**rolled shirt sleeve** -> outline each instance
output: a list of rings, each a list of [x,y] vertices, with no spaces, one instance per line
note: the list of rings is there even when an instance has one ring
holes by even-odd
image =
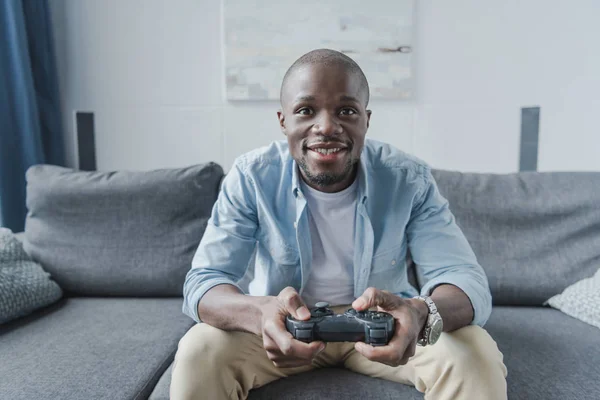
[[[231,284],[242,290],[236,283],[244,276],[256,244],[255,236],[258,225],[256,211],[256,196],[252,181],[244,174],[242,161],[238,159],[224,180],[223,185],[213,209],[204,234],[192,262],[192,269],[187,273],[183,290],[184,297],[183,312],[197,322],[201,322],[198,312],[198,305],[204,295],[212,288],[221,284]]]
[[[484,326],[491,313],[492,305],[492,300],[487,278],[483,269],[479,264],[472,249],[450,210],[448,202],[440,193],[428,167],[423,177],[423,184],[422,189],[416,197],[412,214],[407,227],[408,243],[421,285],[421,295],[429,295],[438,286],[442,284],[451,284],[461,289],[469,298],[474,311],[474,318],[470,324]]]

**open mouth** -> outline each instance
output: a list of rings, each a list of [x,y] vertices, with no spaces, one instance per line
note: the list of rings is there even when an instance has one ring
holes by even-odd
[[[337,148],[320,148],[308,149],[310,150],[318,153],[324,155],[328,155],[340,152],[346,149],[339,147]]]
[[[348,149],[344,147],[327,147],[329,148],[321,147],[312,147],[308,149],[309,157],[316,160],[323,161],[335,161],[345,155]]]

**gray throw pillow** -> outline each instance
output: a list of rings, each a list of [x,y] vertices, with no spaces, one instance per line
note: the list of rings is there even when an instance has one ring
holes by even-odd
[[[54,303],[62,297],[62,290],[55,282],[50,279],[50,275],[37,263],[33,262],[24,250],[21,243],[9,229],[0,228],[0,324],[28,314],[38,309]]]
[[[600,268],[593,277],[583,279],[566,288],[562,293],[554,296],[545,303],[563,312],[568,315],[594,326],[600,328]]]
[[[214,162],[185,168],[148,171],[88,172],[47,165],[32,166],[27,172],[27,202],[28,212],[25,228],[25,250],[46,269],[66,292],[76,295],[97,296],[182,296],[183,284],[194,254],[203,234],[217,197],[219,184],[223,174],[222,168]]]

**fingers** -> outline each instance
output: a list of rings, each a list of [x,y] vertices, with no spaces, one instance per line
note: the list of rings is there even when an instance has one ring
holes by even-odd
[[[402,313],[396,321],[394,335],[387,346],[372,346],[362,342],[355,343],[355,349],[364,356],[370,360],[380,362],[392,366],[405,365],[410,358],[414,356],[416,349],[416,345],[418,334],[418,329],[415,329],[411,318]]]
[[[360,311],[378,306],[385,310],[391,310],[399,306],[402,302],[401,298],[387,291],[383,291],[372,287],[368,287],[363,294],[352,303],[352,307]]]
[[[379,362],[387,365],[394,366],[405,365],[412,356],[414,356],[415,350],[414,345],[407,347],[407,343],[401,340],[391,341],[388,345],[375,347],[362,342],[357,342],[355,345],[355,349],[369,360]]]
[[[295,289],[292,287],[286,287],[281,291],[277,297],[278,299],[284,306],[286,311],[294,318],[298,320],[308,320],[310,317],[310,312]]]
[[[322,350],[320,350],[320,347],[314,346],[318,349],[314,351],[312,356],[308,358],[304,358],[287,355],[283,355],[280,351],[267,351],[268,358],[272,361],[274,365],[280,368],[287,368],[300,366],[307,365],[311,365],[313,360]],[[296,341],[294,341],[302,344],[306,345],[308,344]],[[321,344],[322,348],[324,349],[324,344]]]
[[[304,343],[294,339],[291,333],[287,331],[285,324],[285,319],[288,314],[299,320],[306,320],[310,318],[310,312],[295,289],[292,287],[287,287],[278,294],[275,304],[276,310],[271,310],[265,319],[263,314],[262,333],[263,341],[263,345],[267,353],[268,358],[279,368],[287,368],[305,365],[310,365],[317,354],[325,348],[325,344],[321,342]]]
[[[283,356],[287,356],[310,360],[321,350],[321,346],[325,346],[323,342],[317,342],[305,343],[297,340],[286,330],[282,322],[281,326],[276,326],[274,325],[265,329],[267,335],[273,342],[276,348],[280,351]]]
[[[272,319],[265,322],[263,333],[263,345],[267,353],[269,359],[277,366],[282,368],[286,367],[305,365],[309,365],[319,352],[325,348],[325,344],[321,342],[304,343],[297,340],[286,330],[283,320]]]

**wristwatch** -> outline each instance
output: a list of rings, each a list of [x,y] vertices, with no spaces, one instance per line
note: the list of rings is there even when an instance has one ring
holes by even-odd
[[[427,321],[421,333],[417,342],[418,346],[426,346],[435,344],[443,331],[443,321],[433,300],[428,296],[416,296],[414,298],[425,302],[429,310]]]

